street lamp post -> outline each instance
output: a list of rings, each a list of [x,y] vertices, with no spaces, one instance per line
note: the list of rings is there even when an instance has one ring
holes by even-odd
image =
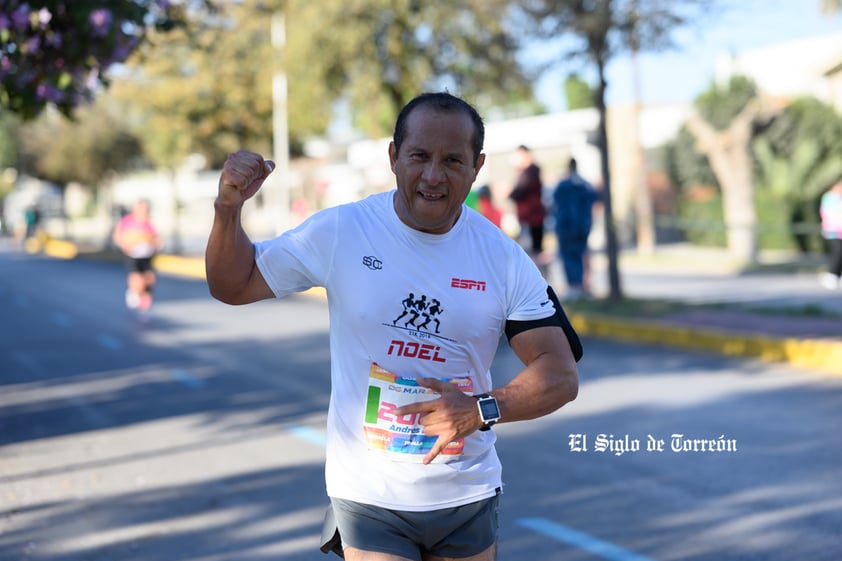
[[[273,113],[273,159],[276,165],[274,173],[270,177],[272,181],[272,185],[276,187],[278,206],[278,222],[276,226],[276,233],[280,233],[288,229],[290,224],[289,165],[289,151],[287,107],[287,78],[285,73],[282,54],[286,43],[285,22],[285,16],[282,11],[278,11],[273,14],[272,20],[271,35],[272,46],[276,51],[274,70],[272,81]]]

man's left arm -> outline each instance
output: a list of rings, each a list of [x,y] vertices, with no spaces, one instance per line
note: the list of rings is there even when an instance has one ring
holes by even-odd
[[[491,393],[497,400],[501,416],[500,422],[519,421],[537,418],[549,414],[576,398],[578,391],[578,371],[575,358],[569,342],[562,328],[557,326],[542,326],[519,332],[509,340],[510,346],[526,367],[506,385],[495,389]]]

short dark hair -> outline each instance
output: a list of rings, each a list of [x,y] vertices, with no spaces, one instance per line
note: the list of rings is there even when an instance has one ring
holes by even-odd
[[[447,92],[434,92],[430,93],[423,93],[410,100],[401,110],[396,121],[393,139],[396,154],[399,153],[401,145],[407,133],[406,124],[408,117],[413,110],[419,107],[429,107],[435,111],[452,113],[463,112],[471,118],[474,126],[474,133],[472,139],[472,146],[474,153],[474,165],[476,165],[484,145],[484,124],[482,118],[474,107],[466,101]]]
[[[571,157],[569,160],[568,165],[568,169],[573,172],[577,171],[577,162],[575,158]]]

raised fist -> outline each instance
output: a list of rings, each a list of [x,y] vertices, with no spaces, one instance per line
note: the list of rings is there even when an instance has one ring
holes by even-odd
[[[258,191],[267,177],[275,169],[275,164],[270,160],[265,160],[260,154],[247,151],[239,151],[229,155],[224,165],[220,176],[217,203],[226,206],[240,206]]]

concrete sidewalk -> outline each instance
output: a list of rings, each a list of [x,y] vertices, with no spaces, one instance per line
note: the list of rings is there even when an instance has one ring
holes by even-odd
[[[620,261],[620,274],[624,296],[631,299],[675,302],[683,305],[665,313],[634,317],[613,313],[577,312],[575,304],[569,304],[568,314],[581,335],[633,341],[789,363],[795,366],[842,376],[842,291],[829,291],[818,284],[818,272],[824,267],[820,259],[782,254],[763,255],[757,268],[744,272],[721,250],[678,245],[658,249],[652,257],[624,253]],[[154,262],[159,273],[204,279],[204,263],[201,256],[159,255]],[[602,256],[596,254],[591,261],[594,294],[599,297],[608,294],[606,262]],[[55,257],[68,258],[93,256],[77,250],[70,242],[48,241],[40,250]],[[548,265],[548,278],[560,295],[565,291],[557,261]],[[312,290],[311,295],[323,296],[323,290]]]

